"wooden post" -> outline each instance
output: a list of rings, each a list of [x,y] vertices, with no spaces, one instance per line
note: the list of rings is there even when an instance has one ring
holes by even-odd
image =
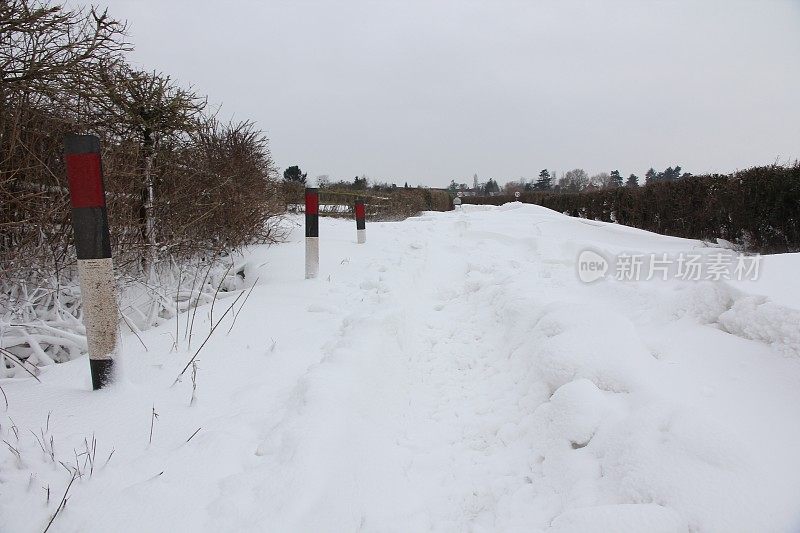
[[[67,134],[64,143],[66,168],[72,208],[72,220],[82,299],[83,320],[86,330],[93,390],[101,389],[113,380],[114,359],[118,354],[118,335],[119,313],[113,267],[101,161],[99,140],[96,136]]]
[[[357,240],[358,244],[362,244],[366,242],[365,215],[365,206],[364,201],[359,199],[355,203],[355,213],[357,233]]]
[[[318,189],[307,187],[305,191],[305,278],[308,279],[316,278],[319,273],[319,202]]]

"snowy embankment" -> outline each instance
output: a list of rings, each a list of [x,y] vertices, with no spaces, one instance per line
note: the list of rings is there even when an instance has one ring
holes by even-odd
[[[675,253],[703,249],[702,243],[660,236],[628,228],[566,217],[535,206],[512,204],[497,208],[466,207],[462,212],[432,213],[402,222],[368,225],[368,244],[356,246],[354,222],[321,220],[321,279],[304,281],[301,227],[286,245],[250,250],[245,282],[260,278],[229,335],[231,312],[199,355],[194,402],[190,375],[171,385],[192,354],[182,338],[174,350],[175,319],[141,335],[148,351],[131,335],[124,336],[123,381],[111,389],[91,393],[86,359],[45,368],[40,383],[23,379],[2,381],[11,406],[0,418],[5,444],[0,452],[0,530],[17,532],[42,531],[60,503],[76,461],[82,471],[50,531],[311,531],[774,532],[800,530],[800,322],[796,299],[787,297],[800,256],[766,257],[760,282],[602,281],[587,286],[576,278],[576,257],[587,247],[610,254],[626,251]],[[210,327],[210,306],[198,309],[192,351],[199,346]],[[231,298],[217,303],[213,318],[218,321]]]

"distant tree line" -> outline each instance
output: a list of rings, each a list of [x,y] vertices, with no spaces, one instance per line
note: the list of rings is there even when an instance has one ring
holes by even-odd
[[[645,182],[640,184],[640,178],[632,173],[625,179],[619,170],[612,170],[608,172],[603,172],[590,176],[582,169],[578,168],[565,172],[561,177],[557,177],[547,169],[541,170],[537,178],[531,180],[523,178],[507,182],[503,188],[504,193],[509,194],[534,191],[545,192],[578,192],[594,189],[606,189],[626,186],[631,187],[660,182],[667,182],[692,176],[688,173],[681,173],[681,166],[674,166],[658,172],[651,167],[645,174]],[[454,192],[469,189],[463,184],[457,185],[453,180],[449,188]],[[483,189],[478,193],[486,193]]]
[[[80,10],[43,0],[10,0],[0,4],[0,249],[0,267],[7,279],[51,278],[69,267],[74,256],[67,185],[63,160],[63,138],[66,133],[90,133],[100,136],[115,264],[126,272],[144,274],[164,262],[228,251],[254,241],[272,241],[276,236],[275,218],[281,206],[276,172],[266,136],[250,122],[221,123],[206,107],[206,97],[175,83],[167,73],[137,69],[126,62],[125,55],[130,49],[124,24],[95,8]]]
[[[477,182],[477,174],[474,178],[474,185],[471,190],[466,183],[456,183],[455,180],[451,180],[451,182],[447,189],[453,193],[456,193],[460,191],[469,191],[472,193],[480,195],[496,195],[501,192],[501,188],[498,182],[494,179],[490,178],[485,182]]]
[[[329,175],[325,174],[317,176],[314,182],[318,188],[331,190],[354,191],[371,191],[375,192],[380,191],[388,192],[400,189],[408,190],[417,189],[430,189],[427,187],[410,187],[407,180],[402,187],[393,182],[370,179],[367,175],[356,176],[351,180],[342,179],[334,180]],[[283,182],[284,188],[291,190],[301,188],[308,185],[308,178],[307,173],[302,171],[299,165],[293,165],[286,168],[283,173]],[[499,185],[495,181],[494,185],[495,189],[499,191]]]
[[[616,177],[605,187],[574,186],[555,195],[552,191],[530,190],[521,194],[519,201],[538,204],[572,216],[623,224],[667,235],[713,241],[720,238],[739,244],[745,250],[765,252],[800,252],[800,162],[789,165],[773,165],[753,168],[728,175],[719,174],[696,176],[680,173],[680,166],[661,173],[647,171],[650,177],[643,186],[618,186]],[[491,204],[497,205],[515,200],[511,195],[463,198],[465,203]],[[585,184],[584,174],[573,172],[564,174]]]
[[[613,170],[609,172],[603,172],[590,176],[582,169],[578,168],[565,172],[559,177],[548,169],[542,169],[534,180],[522,178],[509,181],[501,188],[493,177],[484,182],[479,182],[476,174],[473,178],[473,186],[469,187],[466,183],[459,183],[452,179],[448,189],[454,194],[461,192],[471,195],[498,195],[502,192],[506,194],[535,191],[544,192],[577,192],[593,189],[602,189],[626,186],[631,187],[636,187],[643,184],[672,181],[691,176],[691,174],[681,172],[681,167],[676,165],[659,172],[651,167],[645,174],[645,180],[642,184],[639,177],[632,173],[625,179],[619,170]]]

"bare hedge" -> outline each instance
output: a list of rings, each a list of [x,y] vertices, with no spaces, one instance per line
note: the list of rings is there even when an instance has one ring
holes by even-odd
[[[0,5],[0,128],[0,271],[3,275],[0,283],[56,281],[69,270],[74,260],[69,199],[63,159],[63,140],[65,133],[90,133],[100,136],[115,265],[131,275],[146,274],[152,266],[226,252],[252,242],[269,242],[277,238],[275,219],[284,209],[267,138],[249,122],[222,124],[205,111],[205,98],[177,85],[165,74],[135,70],[125,63],[124,53],[131,48],[125,41],[125,25],[96,10],[74,10],[48,1],[14,0]]]

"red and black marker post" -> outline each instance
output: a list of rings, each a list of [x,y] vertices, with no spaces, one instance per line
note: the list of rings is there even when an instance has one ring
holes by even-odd
[[[305,233],[306,237],[305,242],[305,279],[317,278],[319,271],[319,197],[317,188],[307,187],[305,190]]]
[[[365,215],[365,205],[363,200],[359,199],[355,203],[355,213],[357,233],[357,241],[360,245],[366,242]]]
[[[66,169],[69,186],[72,210],[72,220],[82,299],[83,319],[87,336],[93,390],[101,389],[113,380],[114,359],[118,353],[118,308],[112,260],[108,220],[106,208],[99,139],[95,136],[67,134],[64,143]]]

